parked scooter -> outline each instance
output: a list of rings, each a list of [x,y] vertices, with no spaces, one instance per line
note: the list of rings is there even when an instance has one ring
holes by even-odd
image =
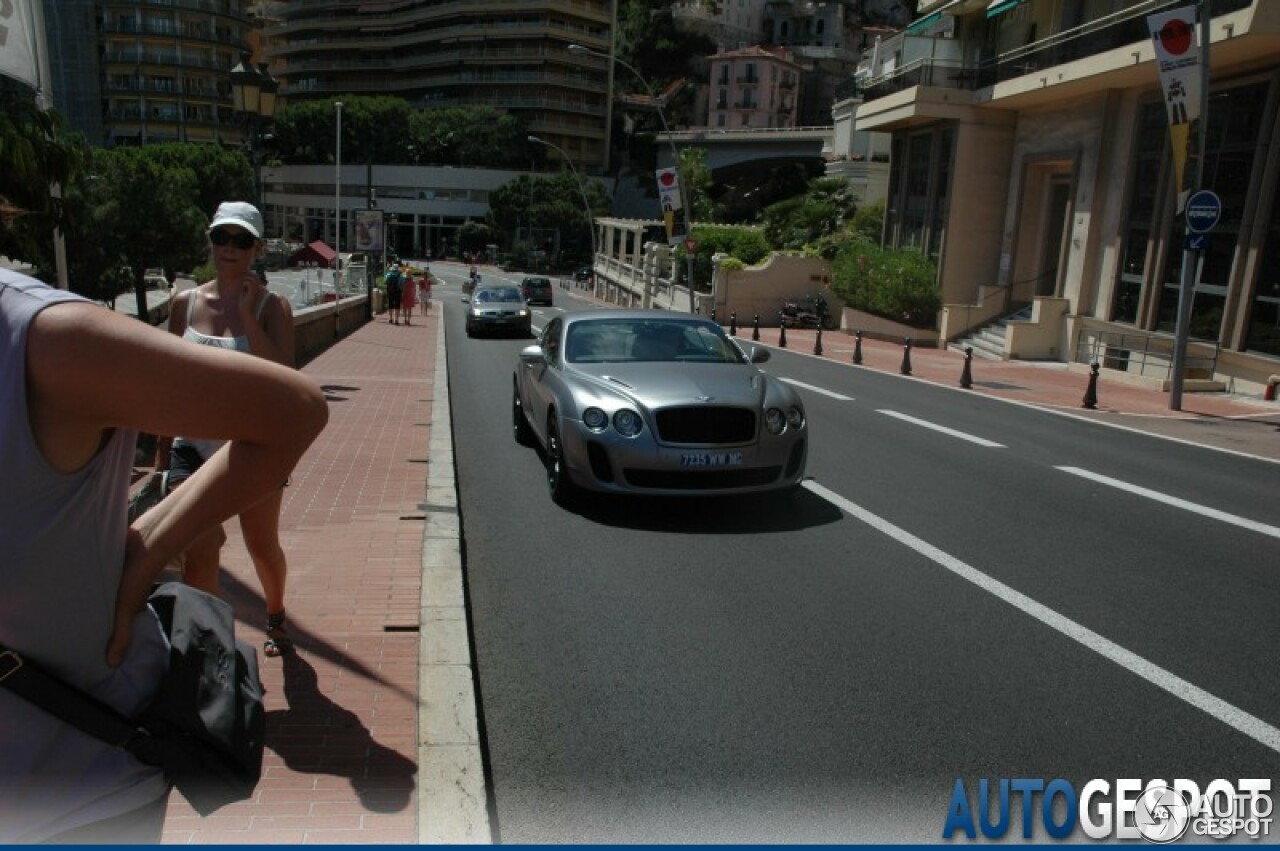
[[[815,294],[793,301],[785,301],[782,306],[782,313],[790,326],[800,328],[829,328],[831,319],[825,298],[820,294]]]

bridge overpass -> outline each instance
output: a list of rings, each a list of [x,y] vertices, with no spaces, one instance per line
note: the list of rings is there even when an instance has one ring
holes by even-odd
[[[658,160],[661,167],[675,165],[671,160],[671,146],[678,148],[690,146],[704,149],[707,154],[707,164],[712,171],[737,170],[742,166],[770,161],[780,162],[787,161],[820,160],[833,149],[834,126],[817,126],[794,128],[695,128],[659,133]]]

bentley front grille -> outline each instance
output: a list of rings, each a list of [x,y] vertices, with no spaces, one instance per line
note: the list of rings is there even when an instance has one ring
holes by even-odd
[[[660,410],[656,416],[658,435],[662,442],[680,444],[741,444],[750,442],[756,438],[756,412],[751,409],[703,405]]]

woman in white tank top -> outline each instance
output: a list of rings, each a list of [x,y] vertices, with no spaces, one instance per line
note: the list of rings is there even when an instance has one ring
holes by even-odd
[[[220,204],[209,230],[212,256],[216,269],[215,279],[178,294],[170,314],[169,331],[193,343],[236,350],[294,367],[294,325],[289,301],[265,288],[252,268],[264,249],[262,216],[254,206],[239,201]],[[267,612],[265,655],[278,656],[293,647],[285,623],[286,556],[279,542],[278,527],[284,481],[279,490],[239,515],[242,534],[263,588]],[[194,434],[159,442],[156,469],[170,469],[170,486],[177,486],[220,447],[221,442],[206,440],[204,435]],[[217,595],[219,588],[220,549],[226,537],[219,525],[187,549],[183,562],[184,580],[191,585]]]

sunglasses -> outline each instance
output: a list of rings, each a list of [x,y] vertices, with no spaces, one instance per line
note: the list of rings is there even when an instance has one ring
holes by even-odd
[[[241,232],[233,233],[224,228],[218,228],[211,231],[209,235],[210,242],[215,246],[223,246],[231,242],[239,250],[248,250],[254,247],[258,239],[248,232]]]

